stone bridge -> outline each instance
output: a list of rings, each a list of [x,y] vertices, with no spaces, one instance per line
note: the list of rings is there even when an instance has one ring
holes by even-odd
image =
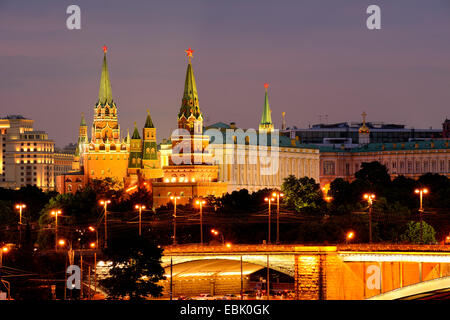
[[[167,275],[172,261],[172,267],[194,261],[207,264],[214,260],[236,261],[239,265],[241,260],[247,265],[254,265],[275,270],[288,275],[294,279],[295,295],[296,299],[303,299],[314,300],[318,299],[335,300],[362,299],[372,298],[385,293],[422,282],[450,276],[450,246],[438,245],[394,245],[378,244],[366,245],[360,244],[329,246],[314,246],[290,244],[286,245],[251,245],[213,246],[192,244],[165,247],[162,261]],[[238,282],[242,275],[234,273]],[[173,281],[177,281],[177,275],[173,273]]]

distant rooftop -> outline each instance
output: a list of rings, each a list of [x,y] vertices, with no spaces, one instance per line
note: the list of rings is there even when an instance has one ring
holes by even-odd
[[[289,127],[285,130],[316,130],[331,129],[358,130],[362,123],[363,122],[341,122],[339,123],[324,123],[314,124],[307,128],[299,128],[295,126]],[[442,129],[433,129],[431,128],[423,129],[407,128],[407,126],[403,124],[386,123],[378,122],[366,122],[366,126],[373,130],[405,130],[412,131],[410,130],[421,131],[425,130],[428,131],[434,131],[438,132]]]
[[[5,117],[0,118],[1,119],[28,119],[21,115],[8,115]]]

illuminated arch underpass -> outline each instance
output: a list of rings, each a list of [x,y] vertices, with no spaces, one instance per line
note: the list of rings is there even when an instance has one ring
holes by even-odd
[[[250,291],[254,293],[256,298],[257,289],[264,290],[267,277],[267,267],[253,263],[246,262],[234,259],[210,258],[212,259],[199,259],[172,264],[172,268],[170,266],[165,266],[165,272],[166,280],[162,282],[164,289],[164,295],[168,296],[170,292],[171,274],[172,276],[172,287],[174,297],[181,296],[197,296],[201,294],[209,294],[213,296],[228,294],[232,294],[239,295],[241,288],[241,283],[243,292]],[[270,276],[271,290],[294,290],[294,278],[290,276],[270,268]]]

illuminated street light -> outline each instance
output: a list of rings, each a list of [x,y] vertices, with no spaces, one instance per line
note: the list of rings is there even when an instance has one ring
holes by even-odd
[[[371,194],[367,193],[363,195],[363,198],[368,201],[369,207],[369,243],[372,243],[372,212],[373,202],[375,198],[375,194]]]
[[[25,207],[26,209],[26,205],[24,204],[16,204],[15,208],[19,210],[19,248],[21,245],[21,241],[22,235],[21,237],[22,231],[22,212]]]
[[[266,202],[268,202],[268,236],[268,244],[272,243],[271,242],[271,225],[270,227],[271,219],[271,203],[276,200],[273,198],[266,197],[264,200]]]
[[[349,231],[348,233],[347,231],[346,237],[346,241],[347,243],[352,240],[354,239],[355,235],[354,231]]]
[[[226,243],[226,247],[229,248],[231,248],[232,244],[231,246],[231,243]]]
[[[2,268],[3,258],[3,254],[5,254],[9,252],[9,248],[7,246],[3,246],[0,251],[0,268]]]
[[[218,230],[214,229],[211,229],[211,233],[215,236],[218,236],[220,233],[223,246],[225,244],[224,242],[224,238],[223,233]]]
[[[181,198],[180,196],[171,196],[170,198],[174,203],[173,223],[174,230],[173,231],[173,245],[175,245],[177,244],[176,235],[176,212],[177,200]]]
[[[280,206],[280,202],[279,204],[280,197],[283,197],[284,195],[283,193],[275,192],[273,192],[272,195],[274,197],[276,197],[277,201],[277,231],[276,240],[276,244],[280,244],[279,233],[279,222]]]
[[[198,200],[197,199],[195,203],[199,206],[200,210],[200,242],[202,246],[203,244],[203,221],[202,208],[205,203],[206,205],[206,201],[201,199]]]
[[[97,247],[95,242],[91,242],[89,246],[90,246],[91,249],[95,249]]]
[[[427,188],[421,188],[419,189],[415,189],[415,193],[418,194],[419,194],[420,200],[420,205],[419,210],[420,220],[421,238],[421,243],[423,243],[423,204],[423,195],[428,193],[429,192]]]
[[[109,200],[100,200],[99,204],[104,206],[105,222],[105,233],[104,237],[105,239],[104,248],[107,248],[107,205],[111,203],[111,201]]]
[[[98,229],[91,226],[88,227],[88,228],[91,232],[95,232],[96,234],[96,246],[98,249]]]
[[[134,207],[139,210],[139,236],[141,236],[141,218],[142,210],[145,210],[146,208],[146,206],[144,205],[139,205],[139,204]]]
[[[22,225],[22,210],[27,207],[26,206],[25,204],[16,204],[15,208],[19,210],[19,224]]]
[[[62,211],[60,210],[53,210],[52,212],[51,210],[51,215],[55,217],[55,250],[56,252],[58,248],[57,244],[58,234],[58,215],[61,215],[62,213]]]

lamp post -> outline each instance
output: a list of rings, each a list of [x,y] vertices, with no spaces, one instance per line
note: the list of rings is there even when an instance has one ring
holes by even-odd
[[[16,204],[15,208],[19,210],[19,247],[21,246],[21,242],[22,226],[22,210],[27,207],[26,206],[25,204]]]
[[[279,223],[280,205],[280,197],[283,197],[284,195],[283,193],[275,192],[273,192],[272,196],[275,197],[276,197],[277,203],[277,231],[276,240],[276,244],[280,244],[279,231]]]
[[[271,203],[276,200],[273,198],[266,197],[264,200],[267,202],[268,202],[268,244],[272,243],[271,242],[271,225],[270,227],[271,221]]]
[[[146,206],[144,205],[136,205],[135,208],[139,210],[139,236],[141,236],[141,218],[142,210],[145,210],[146,208]]]
[[[99,248],[98,247],[98,229],[91,226],[88,227],[88,228],[91,232],[95,232],[96,234],[96,240],[95,247]]]
[[[420,221],[421,237],[420,241],[422,245],[423,243],[423,203],[423,195],[428,193],[429,192],[427,188],[417,188],[419,189],[415,189],[415,193],[418,194],[419,194],[420,200],[420,205],[419,209]]]
[[[220,231],[215,229],[211,229],[211,233],[215,236],[218,236],[219,234],[221,235],[222,245],[225,245],[223,233]]]
[[[100,200],[100,205],[102,205],[104,206],[105,218],[105,233],[104,238],[105,242],[104,244],[104,248],[107,248],[107,205],[111,203],[111,201],[109,200]]]
[[[176,235],[176,213],[177,199],[180,199],[180,196],[171,196],[170,198],[174,203],[173,221],[173,245],[175,245],[177,244]]]
[[[348,233],[347,231],[346,238],[346,243],[347,243],[354,239],[355,235],[354,231],[349,231]]]
[[[61,215],[62,213],[62,211],[60,210],[53,210],[52,212],[51,210],[51,215],[55,217],[55,251],[59,250],[58,249],[58,245],[57,241],[58,237],[58,215]]]
[[[369,243],[372,243],[372,211],[373,201],[375,198],[375,194],[371,194],[367,193],[363,195],[363,198],[368,201],[369,207]]]
[[[3,246],[0,251],[0,268],[2,268],[3,264],[3,254],[6,253],[4,254],[8,253],[9,249],[7,246]]]
[[[202,246],[203,244],[203,223],[202,208],[205,203],[206,205],[206,201],[201,199],[197,200],[196,199],[196,204],[199,205],[200,211],[200,240]]]

